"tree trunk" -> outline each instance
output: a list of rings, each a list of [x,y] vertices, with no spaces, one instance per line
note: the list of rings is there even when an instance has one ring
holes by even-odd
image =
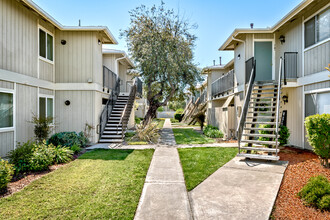
[[[148,124],[148,122],[152,121],[155,117],[156,119],[157,110],[159,106],[155,105],[150,105],[148,110],[144,118],[143,123],[144,126]]]

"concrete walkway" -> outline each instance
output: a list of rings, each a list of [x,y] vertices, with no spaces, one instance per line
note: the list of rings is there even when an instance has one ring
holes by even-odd
[[[192,219],[189,202],[182,169],[178,153],[176,148],[172,147],[158,145],[155,151],[149,168],[144,186],[135,217],[136,220],[142,220],[155,219],[159,220],[178,219]],[[166,144],[173,146],[176,144],[171,126],[170,120],[166,119],[162,132],[161,139],[162,144]]]
[[[194,219],[255,219],[268,220],[272,210],[286,167],[288,163],[284,161],[272,162],[257,162],[236,157],[219,169],[208,178],[189,193],[191,207],[192,207]]]

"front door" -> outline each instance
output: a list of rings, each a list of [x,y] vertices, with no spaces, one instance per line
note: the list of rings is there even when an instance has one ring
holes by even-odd
[[[254,42],[254,55],[256,62],[256,76],[255,81],[271,81],[272,79],[272,42],[270,41],[266,41],[262,42]]]

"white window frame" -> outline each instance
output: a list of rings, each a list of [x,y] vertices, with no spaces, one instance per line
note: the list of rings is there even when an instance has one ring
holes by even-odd
[[[54,64],[55,56],[55,39],[54,34],[50,32],[46,29],[43,27],[39,25],[38,26],[38,55],[39,59],[49,63],[52,64]],[[46,34],[46,39],[45,37],[46,43],[46,58],[45,58],[41,56],[40,55],[40,30],[44,31]],[[53,39],[53,60],[49,60],[47,57],[47,34],[51,35]]]
[[[54,95],[50,95],[42,94],[39,93],[38,98],[38,105],[37,114],[39,118],[40,116],[40,98],[46,98],[46,104],[45,102],[46,106],[45,104],[46,110],[45,108],[46,112],[46,118],[47,116],[47,99],[51,98],[52,100],[53,98],[53,123],[54,125],[55,109],[55,97]]]
[[[305,48],[305,23],[314,17],[315,17],[323,11],[329,7],[330,7],[330,3],[329,3],[323,7],[316,12],[312,14],[312,15],[307,18],[303,20],[303,26],[302,30],[303,42],[302,41],[304,52],[305,52],[314,48],[329,41],[330,41],[330,37],[321,41],[317,42],[314,44],[310,46]],[[314,33],[315,35],[317,34],[315,33]],[[316,39],[316,36],[315,37]]]
[[[3,93],[8,93],[13,95],[13,126],[11,127],[0,128],[0,132],[2,132],[15,131],[16,115],[16,111],[15,90],[10,89],[0,88],[0,92]]]

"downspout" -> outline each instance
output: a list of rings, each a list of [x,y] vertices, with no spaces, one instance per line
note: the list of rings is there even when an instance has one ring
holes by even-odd
[[[232,39],[239,42],[243,43],[244,47],[244,60],[246,56],[246,42],[244,40],[238,39],[233,36],[232,35]],[[245,83],[246,83],[244,79],[244,87],[243,85],[244,92],[245,96],[246,94],[246,90]],[[235,57],[234,58],[235,60]]]

